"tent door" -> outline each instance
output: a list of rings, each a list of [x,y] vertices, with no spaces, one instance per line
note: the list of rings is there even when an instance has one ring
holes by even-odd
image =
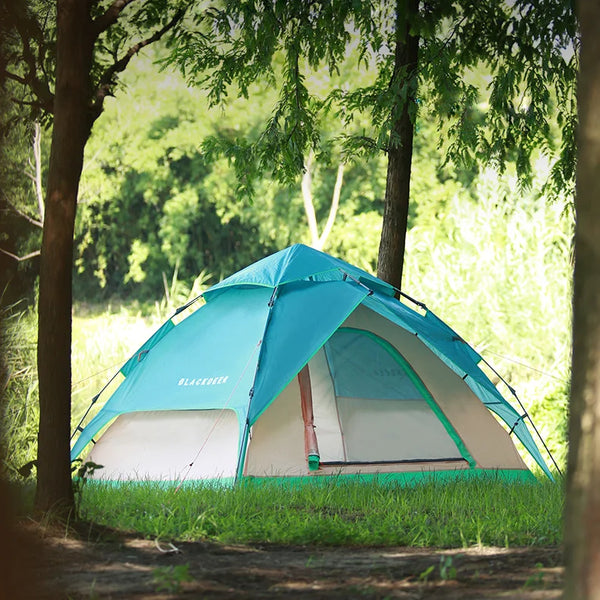
[[[366,330],[342,327],[329,340],[324,347],[310,362],[315,430],[322,464],[337,464],[451,461],[470,462],[470,457],[453,429],[418,376],[396,348],[384,339]]]

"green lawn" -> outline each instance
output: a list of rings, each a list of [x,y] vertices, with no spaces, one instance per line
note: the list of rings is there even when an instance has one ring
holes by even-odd
[[[541,546],[559,544],[562,536],[563,484],[544,481],[533,483],[509,483],[490,477],[481,480],[446,482],[428,482],[410,486],[372,482],[355,482],[332,480],[326,483],[298,485],[247,482],[234,488],[223,488],[190,484],[177,490],[175,486],[162,486],[152,483],[116,484],[88,482],[82,493],[81,515],[98,523],[127,530],[133,530],[147,536],[166,539],[192,540],[207,538],[229,543],[268,543],[372,546],[391,545],[456,548],[477,545],[508,546]]]

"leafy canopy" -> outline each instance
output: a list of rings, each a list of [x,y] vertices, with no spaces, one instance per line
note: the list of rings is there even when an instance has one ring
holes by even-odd
[[[202,36],[189,29],[175,39],[167,63],[177,64],[189,82],[209,87],[212,104],[224,103],[232,90],[247,97],[253,81],[277,87],[278,97],[257,141],[212,139],[207,147],[211,152],[224,154],[236,163],[241,189],[248,190],[254,177],[266,170],[282,181],[293,181],[304,168],[304,158],[311,147],[317,155],[327,149],[320,136],[320,123],[326,111],[334,111],[349,126],[361,112],[370,115],[370,124],[361,131],[346,132],[338,139],[348,157],[385,150],[397,141],[390,134],[394,115],[402,110],[413,81],[418,83],[418,109],[438,124],[440,142],[449,159],[464,166],[490,164],[501,170],[512,161],[522,182],[531,180],[534,153],[537,148],[555,159],[551,182],[556,191],[573,185],[578,33],[571,0],[466,1],[434,0],[420,3],[417,13],[408,13],[404,0],[395,3],[340,0],[288,1],[284,2],[225,0],[220,8],[213,7],[206,13],[211,25]],[[418,70],[394,77],[393,56],[398,15],[408,17],[411,34],[420,38]],[[355,69],[371,74],[371,81],[351,87],[347,80],[333,80],[351,59]],[[310,78],[324,65],[333,79],[326,94],[311,91]],[[483,69],[488,76],[475,84],[471,73]]]

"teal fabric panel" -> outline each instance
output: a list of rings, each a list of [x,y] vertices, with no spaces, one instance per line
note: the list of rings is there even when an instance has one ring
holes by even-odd
[[[226,407],[234,410],[245,419],[267,317],[272,290],[266,288],[234,289],[225,292],[218,302],[205,304],[169,332],[130,370],[129,374],[98,414],[83,431],[72,452],[76,455],[108,420],[119,414],[136,411],[217,408]]]
[[[458,364],[462,363],[467,364],[478,364],[482,359],[480,355],[470,346],[452,329],[432,312],[428,310],[424,317],[425,323],[429,325],[429,339],[433,342],[435,342],[437,347],[454,360]]]
[[[263,259],[229,277],[207,290],[204,295],[207,300],[218,290],[237,285],[256,285],[273,287],[286,283],[297,281],[341,281],[349,276],[354,279],[377,287],[381,293],[387,293],[393,295],[393,287],[363,270],[353,266],[346,262],[301,244],[297,244]]]
[[[296,282],[282,287],[275,301],[262,349],[253,398],[250,407],[249,417],[251,425],[263,411],[319,349],[366,296],[367,290],[353,282],[334,281],[322,283]]]
[[[123,366],[120,371],[126,378],[138,362],[141,362],[147,352],[151,349],[170,331],[175,327],[174,323],[170,320],[168,320],[141,346]]]
[[[283,265],[288,262],[290,253],[292,253],[293,246],[260,260],[230,276],[210,288],[204,292],[204,297],[209,298],[212,292],[224,288],[239,285],[254,285],[271,287],[275,287],[280,282]]]

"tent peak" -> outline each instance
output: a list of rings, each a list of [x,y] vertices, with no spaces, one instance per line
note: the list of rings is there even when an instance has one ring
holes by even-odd
[[[234,286],[247,285],[273,287],[284,285],[297,281],[338,281],[348,277],[360,282],[368,287],[374,286],[378,291],[393,295],[395,289],[390,285],[364,270],[349,264],[343,260],[332,256],[303,244],[297,243],[262,259],[223,280],[204,293],[209,295],[213,291]]]

